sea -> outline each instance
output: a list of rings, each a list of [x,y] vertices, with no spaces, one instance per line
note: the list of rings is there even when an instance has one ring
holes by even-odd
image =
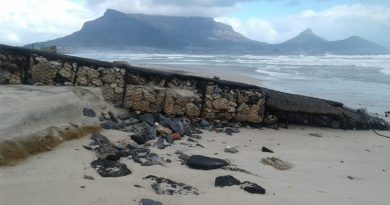
[[[390,111],[390,55],[320,55],[316,56],[306,55],[283,55],[279,56],[247,55],[208,55],[176,54],[150,54],[142,53],[84,51],[80,52],[71,53],[71,55],[107,61],[127,61],[131,64],[136,65],[144,65],[159,66],[167,68],[179,68],[193,72],[200,71],[213,71],[217,77],[219,72],[227,72],[232,74],[255,78],[260,86],[281,91],[327,99],[341,102],[345,105],[352,108],[363,108],[372,113],[376,113],[382,116],[386,111]]]

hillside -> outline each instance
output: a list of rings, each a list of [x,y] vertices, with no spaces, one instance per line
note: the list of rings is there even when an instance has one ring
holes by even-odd
[[[356,36],[342,40],[334,41],[329,41],[318,36],[310,29],[305,30],[297,36],[280,44],[269,44],[248,39],[240,33],[234,31],[232,27],[226,24],[214,21],[212,18],[200,17],[187,17],[167,16],[136,14],[127,14],[114,10],[110,9],[105,12],[103,16],[91,21],[84,23],[81,30],[67,36],[45,42],[34,43],[34,47],[41,47],[56,46],[61,49],[83,49],[108,50],[126,50],[142,52],[149,51],[178,52],[215,53],[256,54],[274,54],[278,55],[291,54],[323,54],[327,53],[336,54],[380,54],[389,53],[389,50],[372,42]],[[31,48],[31,44],[26,46]]]

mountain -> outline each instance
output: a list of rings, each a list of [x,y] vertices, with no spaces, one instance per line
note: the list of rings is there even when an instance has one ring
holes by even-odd
[[[378,54],[389,53],[389,50],[384,47],[378,45],[365,39],[359,37],[353,36],[343,40],[333,41],[329,41],[322,38],[315,34],[311,29],[307,29],[299,34],[299,35],[285,42],[280,44],[274,45],[276,48],[276,52],[280,53],[295,54],[322,54],[326,53],[337,54]]]
[[[360,37],[354,36],[352,36],[346,39],[330,42],[329,45],[330,50],[337,54],[367,54],[365,53],[374,54],[379,54],[390,53],[390,51],[384,47],[381,46]]]
[[[338,54],[378,54],[389,53],[389,50],[372,42],[359,37],[351,37],[343,40],[335,41],[329,41],[318,36],[310,29],[305,30],[295,37],[285,42],[278,44],[269,44],[248,39],[240,33],[234,31],[231,26],[215,21],[211,18],[201,17],[185,17],[133,14],[126,14],[112,9],[108,9],[103,16],[91,21],[84,23],[81,30],[67,36],[49,41],[37,43],[33,43],[34,47],[43,47],[56,46],[62,49],[83,49],[149,51],[186,52],[213,53],[260,54],[323,54],[327,53]],[[31,44],[26,46],[31,47]]]
[[[283,43],[275,45],[275,48],[276,46],[278,52],[285,53],[295,53],[299,54],[304,53],[316,54],[325,53],[327,50],[327,45],[329,42],[313,33],[312,29],[307,29],[299,34],[299,35]]]
[[[182,17],[133,14],[126,14],[115,10],[109,9],[99,18],[85,23],[80,30],[68,36],[50,41],[34,44],[34,46],[43,47],[55,45],[59,47],[70,48],[90,48],[113,49],[150,48],[173,50],[205,50],[210,52],[210,49],[219,50],[233,50],[238,51],[241,49],[256,49],[265,44],[259,42],[253,41],[234,31],[231,26],[221,23],[215,22],[212,18],[198,17]]]

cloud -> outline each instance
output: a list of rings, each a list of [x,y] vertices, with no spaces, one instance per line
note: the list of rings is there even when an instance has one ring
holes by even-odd
[[[256,0],[86,0],[86,6],[91,9],[96,10],[101,13],[109,8],[118,10],[123,12],[132,13],[156,14],[163,15],[193,16],[207,16],[212,17],[221,16],[229,13],[237,8],[238,4],[241,3]]]
[[[234,30],[239,32],[245,36],[251,39],[264,41],[265,42],[275,43],[278,38],[278,34],[276,31],[269,22],[266,21],[258,18],[251,18],[246,20],[242,20],[238,18],[232,17],[222,17],[220,18],[215,18],[216,21],[228,24],[232,26]]]
[[[373,1],[368,4],[341,5],[322,10],[308,9],[294,15],[276,17],[269,19],[262,19],[255,16],[244,19],[237,17],[226,17],[227,14],[234,15],[234,11],[239,10],[243,3],[251,1],[267,1],[271,3],[275,1],[286,3],[286,7],[304,3],[297,0],[55,0],[11,0],[0,0],[2,7],[0,14],[0,43],[19,45],[40,41],[48,40],[68,35],[80,29],[84,22],[99,17],[106,9],[111,8],[130,13],[139,13],[186,16],[212,16],[217,20],[231,25],[237,31],[252,39],[265,42],[278,43],[293,37],[303,30],[310,28],[320,35],[330,40],[342,39],[354,35],[358,35],[380,43],[390,48],[390,39],[388,35],[390,31],[390,3],[386,3],[375,5]],[[306,0],[310,1],[332,1],[330,0]]]
[[[63,36],[71,33],[80,29],[82,25],[85,21],[96,17],[94,13],[82,6],[82,5],[69,0],[41,0],[37,1],[33,0],[15,0],[4,2],[0,1],[2,6],[0,14],[0,43],[19,45],[31,42],[46,40]]]

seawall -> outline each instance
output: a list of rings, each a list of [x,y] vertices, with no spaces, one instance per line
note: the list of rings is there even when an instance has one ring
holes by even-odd
[[[373,129],[386,130],[390,129],[390,125],[382,119],[368,115],[365,111],[350,109],[338,102],[304,96],[285,93],[243,83],[201,77],[144,68],[133,66],[125,62],[108,62],[51,53],[4,45],[0,45],[0,84],[20,84],[66,86],[89,86],[101,88],[105,99],[119,107],[123,107],[133,111],[156,113],[161,113],[168,116],[185,116],[195,122],[205,119],[215,123],[226,124],[233,121],[245,124],[258,125],[276,123],[276,117],[278,122],[347,129]]]

